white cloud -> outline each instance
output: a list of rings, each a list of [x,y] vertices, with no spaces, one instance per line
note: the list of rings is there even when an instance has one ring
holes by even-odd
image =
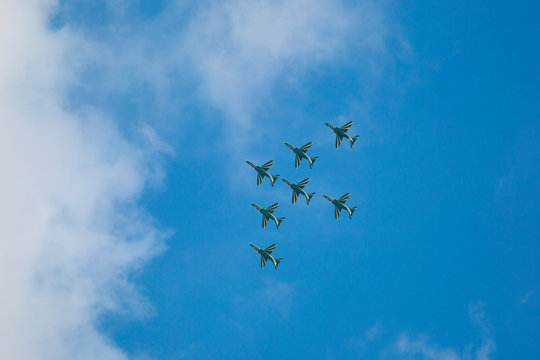
[[[0,284],[2,291],[0,302],[0,358],[14,360],[43,359],[125,359],[126,355],[100,333],[97,328],[99,316],[107,311],[145,310],[128,275],[160,250],[160,235],[149,223],[136,203],[150,176],[149,166],[156,155],[148,156],[144,149],[126,142],[110,121],[91,111],[76,116],[64,110],[69,87],[77,80],[74,69],[82,64],[72,64],[71,51],[81,39],[66,30],[54,32],[47,28],[47,19],[56,4],[52,1],[0,1],[0,219]],[[149,143],[157,143],[154,137]]]
[[[469,308],[469,315],[475,324],[479,327],[482,341],[481,345],[476,348],[472,345],[467,346],[464,350],[460,351],[456,349],[441,346],[432,342],[426,335],[419,335],[412,337],[408,333],[403,333],[399,335],[394,345],[392,358],[406,358],[420,356],[421,359],[430,360],[467,360],[471,359],[478,360],[488,360],[490,356],[495,350],[495,343],[491,333],[491,329],[485,317],[482,303],[474,303]]]
[[[270,102],[272,87],[278,78],[288,79],[293,85],[304,71],[331,60],[342,59],[346,56],[371,58],[371,54],[385,51],[385,39],[388,35],[389,30],[384,22],[385,14],[383,8],[370,1],[362,1],[353,7],[340,1],[320,0],[316,1],[304,0],[263,0],[257,1],[234,0],[217,3],[199,13],[187,31],[187,49],[201,80],[202,93],[212,104],[226,113],[236,126],[247,128],[251,125],[254,111],[265,102]]]

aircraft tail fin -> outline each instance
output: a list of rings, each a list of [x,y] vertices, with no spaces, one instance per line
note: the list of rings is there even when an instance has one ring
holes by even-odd
[[[359,135],[353,137],[351,142],[350,145],[352,149],[355,142],[359,137]]]
[[[278,174],[275,175],[273,175],[272,178],[272,186],[274,186],[275,181],[281,176]]]
[[[350,218],[352,219],[352,215],[357,208],[356,206],[350,209],[351,210],[350,214]]]
[[[279,226],[281,223],[285,218],[286,217],[281,217],[283,218],[276,219],[278,220],[277,225],[277,229],[279,229]]]
[[[310,193],[312,194],[308,194],[307,201],[308,206],[309,204],[309,202],[311,199],[315,194],[316,193]]]
[[[311,158],[310,168],[312,168],[312,167],[314,163],[318,158],[318,156]]]
[[[280,259],[276,259],[275,269],[277,270],[279,263],[284,259],[282,258],[278,258]]]

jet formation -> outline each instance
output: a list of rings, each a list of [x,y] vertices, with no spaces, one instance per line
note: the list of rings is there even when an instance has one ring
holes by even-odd
[[[246,163],[250,165],[257,173],[257,186],[260,186],[266,176],[269,179],[273,188],[280,175],[271,175],[269,172],[270,167],[275,163],[271,160],[262,165],[257,165],[246,159]],[[282,181],[292,189],[292,204],[295,204],[299,195],[305,196],[307,205],[315,194],[306,192],[304,188],[309,182],[311,178],[307,178],[297,183],[294,183],[282,177]],[[280,204],[276,203],[266,208],[264,208],[252,202],[251,204],[262,216],[262,226],[264,230],[269,220],[275,221],[277,231],[281,223],[286,217],[277,218],[273,213]],[[311,170],[318,156],[310,157],[306,153],[314,143],[310,142],[299,148],[293,146],[285,141],[285,145],[295,153],[295,168],[298,168],[302,159],[305,159],[308,163]],[[341,210],[347,211],[351,220],[354,212],[357,208],[356,206],[350,208],[345,204],[351,194],[346,192],[342,197],[335,199],[325,194],[321,195],[334,205],[335,213],[335,219],[338,220],[340,215]],[[353,124],[353,120],[340,127],[335,127],[327,122],[325,125],[332,129],[336,135],[335,147],[338,149],[343,138],[349,139],[351,148],[359,137],[358,135],[351,137],[347,132]],[[249,244],[261,257],[261,268],[264,268],[266,261],[271,261],[276,269],[283,258],[275,259],[271,254],[278,245],[274,244],[264,249],[251,243]]]

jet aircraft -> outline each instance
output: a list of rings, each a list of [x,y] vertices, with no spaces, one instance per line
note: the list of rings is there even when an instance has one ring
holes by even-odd
[[[311,198],[316,194],[314,193],[308,194],[307,192],[303,190],[303,189],[311,179],[307,178],[296,184],[289,182],[287,179],[283,178],[281,179],[293,190],[292,197],[292,202],[294,205],[297,199],[300,194],[306,197],[307,204],[309,205],[309,202]]]
[[[276,270],[277,270],[279,263],[283,260],[282,258],[276,259],[272,256],[271,255],[272,251],[276,248],[277,244],[274,244],[265,249],[260,248],[255,245],[251,243],[249,245],[258,253],[261,255],[261,268],[264,268],[266,261],[269,260],[274,264]]]
[[[254,203],[250,204],[257,209],[262,215],[262,225],[263,229],[265,228],[267,224],[269,219],[272,219],[276,224],[276,228],[279,229],[279,226],[281,222],[286,218],[284,217],[278,219],[273,213],[275,210],[279,205],[279,203],[276,203],[267,208],[263,208]]]
[[[349,214],[349,215],[352,220],[352,215],[357,208],[356,206],[352,208],[347,207],[345,204],[351,193],[347,193],[338,199],[331,198],[331,197],[324,194],[322,196],[331,202],[335,207],[335,216],[336,220],[339,218],[340,212],[342,209],[346,210]]]
[[[265,176],[269,178],[273,187],[275,180],[281,176],[277,174],[272,176],[268,171],[271,166],[273,165],[274,161],[272,160],[269,161],[263,165],[259,166],[247,160],[246,159],[246,163],[250,165],[251,167],[257,171],[257,186],[259,186],[263,180]]]
[[[347,132],[354,122],[352,120],[341,127],[335,127],[330,124],[325,122],[325,125],[332,129],[335,132],[336,136],[336,141],[335,143],[336,149],[339,148],[341,142],[344,137],[348,139],[350,142],[351,149],[353,147],[354,143],[359,137],[358,135],[353,137],[347,134]]]
[[[310,158],[306,153],[312,145],[312,141],[299,148],[297,148],[286,142],[284,144],[288,147],[296,154],[295,163],[295,168],[299,168],[298,167],[302,159],[303,158],[305,158],[309,163],[311,169],[313,165],[313,163],[319,158],[317,157]]]

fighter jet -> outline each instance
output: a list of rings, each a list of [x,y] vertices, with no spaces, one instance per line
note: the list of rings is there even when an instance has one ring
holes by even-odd
[[[349,215],[352,220],[352,215],[357,208],[356,206],[352,208],[346,207],[345,203],[351,194],[349,193],[344,194],[341,198],[337,199],[332,198],[324,194],[322,196],[331,202],[335,207],[335,215],[336,221],[339,217],[340,213],[341,209],[342,209],[346,210],[349,214]]]
[[[275,244],[272,245],[265,249],[260,248],[255,245],[251,243],[249,245],[258,253],[261,255],[261,268],[264,268],[266,261],[269,260],[274,264],[276,270],[277,270],[279,263],[283,260],[282,258],[276,259],[272,256],[270,255],[277,245]]]
[[[271,166],[273,165],[274,161],[272,160],[269,161],[263,165],[259,166],[247,160],[246,159],[246,163],[248,163],[251,167],[257,171],[257,186],[259,186],[263,180],[265,176],[269,178],[273,187],[275,181],[280,175],[277,174],[272,176],[268,171]]]
[[[267,208],[266,209],[261,207],[254,203],[250,204],[257,209],[262,215],[262,225],[263,229],[265,228],[267,224],[269,219],[272,219],[276,224],[276,228],[279,229],[279,226],[281,222],[286,218],[284,217],[278,219],[273,213],[275,210],[279,205],[279,203],[276,203]]]
[[[335,132],[336,136],[336,144],[335,142],[336,149],[339,148],[341,142],[344,137],[348,139],[350,142],[351,149],[353,147],[354,143],[359,137],[358,135],[353,137],[347,134],[347,132],[354,122],[352,120],[341,127],[335,127],[330,124],[325,122],[325,125],[332,129]]]
[[[296,155],[295,164],[295,168],[299,168],[298,167],[302,158],[305,158],[309,163],[311,169],[313,165],[313,163],[319,158],[317,157],[310,158],[306,153],[312,145],[312,141],[299,148],[294,147],[288,143],[286,142],[285,141],[285,145],[291,149]]]
[[[281,179],[293,190],[292,197],[292,202],[294,205],[297,199],[300,194],[306,197],[307,204],[309,205],[309,202],[311,198],[316,194],[314,193],[309,194],[303,190],[304,186],[311,180],[307,178],[296,184],[289,182],[287,179],[283,178]]]

